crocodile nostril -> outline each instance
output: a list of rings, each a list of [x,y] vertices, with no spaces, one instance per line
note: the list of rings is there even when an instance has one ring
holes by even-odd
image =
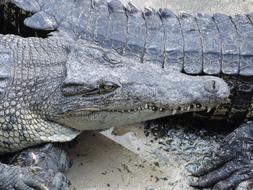
[[[209,92],[214,93],[218,92],[218,91],[220,87],[217,81],[213,80],[209,80],[205,82],[205,87],[204,85],[205,90],[207,90]]]

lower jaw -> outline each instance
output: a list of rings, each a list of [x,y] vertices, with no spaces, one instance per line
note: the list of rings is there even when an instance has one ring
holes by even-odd
[[[146,121],[160,118],[177,114],[181,114],[183,113],[190,112],[190,111],[180,110],[175,111],[171,110],[156,111],[149,109],[146,110],[136,111],[131,112],[125,111],[124,112],[120,111],[99,111],[86,113],[82,112],[78,112],[71,114],[69,114],[57,119],[56,122],[69,127],[72,128],[84,131],[87,130],[94,130],[107,129],[113,127],[117,127],[129,125]],[[190,110],[192,111],[202,111],[206,108],[200,109],[194,109]]]
[[[93,113],[98,112],[111,112],[116,113],[114,112],[125,113],[139,113],[145,111],[162,112],[170,112],[171,114],[172,115],[189,112],[204,111],[205,109],[208,113],[214,106],[213,104],[206,105],[202,105],[197,103],[198,104],[184,105],[180,106],[171,108],[167,108],[159,107],[151,105],[145,104],[145,106],[127,109],[106,109],[94,108],[90,107],[78,109],[70,112],[71,115],[71,112],[75,114],[87,112]]]

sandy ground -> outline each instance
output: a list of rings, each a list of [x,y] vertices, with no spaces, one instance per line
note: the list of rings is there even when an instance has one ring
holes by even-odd
[[[174,183],[181,179],[180,174],[172,173],[168,169],[170,167],[162,167],[161,162],[150,156],[152,155],[150,147],[145,147],[151,145],[148,140],[143,137],[143,129],[136,127],[134,131],[121,137],[114,137],[117,139],[112,140],[100,134],[96,134],[88,133],[82,135],[79,140],[77,147],[71,152],[74,157],[74,165],[68,173],[69,176],[73,184],[72,189],[80,190],[85,189],[93,190],[126,189],[163,189],[167,189],[168,183]],[[158,145],[152,143],[153,148]],[[120,144],[128,146],[124,148]],[[134,135],[133,133],[137,133],[139,135]],[[147,143],[150,145],[143,145]],[[169,181],[168,179],[174,179]]]
[[[190,160],[187,160],[187,154],[183,156],[181,154],[187,151],[182,149],[179,157],[174,151],[162,151],[158,140],[152,143],[152,137],[146,137],[143,132],[143,125],[127,127],[125,131],[132,131],[121,136],[117,136],[111,135],[111,130],[102,134],[98,133],[85,133],[78,138],[78,142],[76,146],[69,150],[74,161],[74,165],[66,175],[72,180],[72,185],[71,189],[76,190],[115,190],[113,189],[149,190],[153,189],[158,190],[179,190],[190,189],[187,185],[187,173],[184,167]],[[161,0],[131,0],[138,6],[142,8],[146,6],[150,6],[158,8],[163,7],[167,7],[176,12],[184,11],[193,13],[200,12],[210,13],[219,12],[230,14],[243,13],[247,13],[253,11],[253,1],[249,0]],[[194,152],[193,157],[200,154],[198,152]],[[198,147],[201,145],[195,145]]]
[[[207,136],[203,130],[197,131],[181,131],[182,127],[165,126],[170,127],[169,135],[156,140],[153,134],[144,135],[144,126],[140,124],[138,125],[130,126],[124,129],[110,130],[101,133],[87,132],[82,135],[78,138],[78,142],[75,147],[70,149],[71,154],[74,161],[74,165],[67,174],[73,184],[71,189],[76,190],[112,190],[116,189],[125,190],[129,189],[132,190],[178,190],[191,189],[188,185],[188,174],[185,168],[188,164],[198,159],[208,158],[210,152],[214,151],[219,145],[217,139],[222,139],[223,135],[215,135],[216,141],[213,135]]]

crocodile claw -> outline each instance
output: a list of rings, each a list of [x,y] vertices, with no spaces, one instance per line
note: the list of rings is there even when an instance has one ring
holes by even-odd
[[[0,189],[5,190],[49,190],[49,188],[46,180],[42,179],[38,174],[41,172],[43,172],[41,168],[35,167],[29,167],[23,168],[15,166],[12,166],[1,164],[1,168],[0,185]]]
[[[44,170],[44,171],[39,173],[38,176],[43,179],[45,179],[46,183],[48,186],[50,190],[68,190],[71,183],[70,182],[61,172],[56,172],[50,169],[48,170]]]
[[[62,173],[51,170],[46,171],[39,167],[23,167],[1,164],[0,167],[1,172],[0,179],[0,189],[3,190],[67,190],[69,187],[70,183],[69,181]]]
[[[68,179],[64,176],[62,172],[66,171],[70,166],[71,163],[69,158],[64,150],[52,144],[48,144],[40,146],[31,148],[22,151],[18,153],[10,160],[9,164],[15,167],[20,169],[18,170],[25,170],[24,167],[32,171],[31,174],[35,174],[36,178],[38,178],[41,183],[37,182],[33,180],[28,181],[31,187],[35,186],[34,187],[35,190],[45,189],[56,190],[65,190],[69,188],[70,183]],[[26,187],[25,189],[30,189]]]
[[[253,147],[253,122],[248,122],[250,123],[244,124],[229,135],[225,139],[225,141],[217,155],[219,155],[216,159],[197,165],[203,165],[204,167],[197,168],[196,171],[191,171],[192,175],[198,177],[197,181],[191,183],[190,185],[194,187],[201,188],[213,187],[213,189],[218,190],[227,190],[236,188],[241,185],[244,181],[253,180],[253,157],[252,153]]]
[[[26,149],[18,153],[10,160],[9,164],[24,167],[28,167],[33,166],[40,167],[47,171],[47,170],[51,169],[56,172],[63,172],[67,170],[68,170],[71,165],[71,161],[66,152],[62,149],[52,144],[44,144],[46,145]]]

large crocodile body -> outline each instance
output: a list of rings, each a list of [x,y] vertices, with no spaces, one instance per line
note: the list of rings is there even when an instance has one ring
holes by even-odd
[[[59,30],[46,39],[38,38],[24,38],[12,35],[0,35],[1,87],[1,110],[0,151],[4,153],[16,151],[30,146],[47,142],[61,142],[71,140],[83,130],[103,129],[114,126],[124,125],[167,116],[179,113],[200,111],[215,107],[208,116],[232,119],[235,118],[243,120],[252,118],[253,114],[253,23],[253,15],[237,15],[232,17],[221,14],[209,15],[199,14],[195,16],[184,13],[178,16],[167,10],[156,11],[152,9],[146,9],[143,13],[130,3],[126,7],[117,0],[110,1],[68,0],[55,0],[51,1],[35,0],[26,0],[20,1],[11,1],[21,8],[35,14],[25,20],[25,24],[32,28],[43,30]],[[226,146],[221,155],[227,155],[221,161],[231,159],[230,169],[221,174],[219,170],[201,178],[194,186],[203,187],[216,185],[220,189],[234,187],[242,181],[252,178],[251,164],[253,155],[249,154],[251,142],[244,139],[252,138],[252,123],[248,123],[237,129],[228,139],[231,146]],[[44,189],[44,185],[38,185],[27,169],[1,165],[2,171],[7,173],[0,177],[0,187],[6,190],[25,187]],[[234,178],[233,173],[241,168],[245,169],[239,175],[244,175],[239,180]],[[24,174],[16,180],[12,180],[12,171]],[[203,175],[207,170],[202,170],[195,175]],[[238,164],[238,154],[244,162]],[[234,152],[228,154],[227,150],[233,150]],[[230,88],[225,83],[221,78],[225,79]],[[226,101],[230,93],[230,102]]]
[[[151,9],[145,9],[143,13],[131,4],[126,8],[120,3],[116,1],[112,1],[108,4],[104,1],[56,1],[52,3],[47,3],[41,2],[23,6],[26,10],[37,13],[25,20],[25,24],[33,28],[53,30],[54,29],[65,31],[73,37],[97,43],[103,47],[116,50],[121,55],[136,59],[143,63],[153,63],[165,69],[172,69],[192,75],[212,75],[219,76],[225,79],[231,87],[231,103],[219,107],[213,114],[216,117],[241,118],[252,117],[252,47],[252,32],[253,26],[252,22],[253,18],[253,14],[229,16],[221,14],[210,15],[200,14],[194,16],[184,13],[178,16],[167,10],[156,11]]]

